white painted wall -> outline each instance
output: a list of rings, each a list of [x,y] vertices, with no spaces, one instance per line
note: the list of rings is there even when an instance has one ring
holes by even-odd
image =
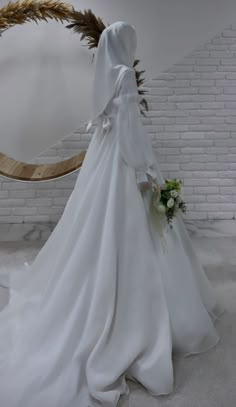
[[[149,92],[150,110],[148,119],[143,120],[148,130],[152,135],[154,150],[165,177],[181,177],[184,181],[184,193],[188,208],[187,219],[236,219],[236,24],[227,27],[223,32],[192,52],[177,64],[171,67],[167,73],[158,76],[150,82]],[[56,181],[37,184],[16,182],[0,177],[0,224],[8,223],[57,222],[63,211],[68,198],[73,188],[78,172]],[[88,147],[91,136],[86,134],[82,128],[72,136],[66,138],[46,151],[34,161],[54,162],[72,155]]]
[[[61,24],[54,22],[49,24],[41,23],[37,26],[33,24],[28,24],[21,27],[15,27],[4,33],[0,41],[0,87],[1,91],[0,106],[0,150],[19,160],[28,161],[76,129],[89,118],[91,102],[91,84],[92,74],[91,53],[85,48],[81,47],[78,37],[67,30]],[[70,0],[76,8],[82,9],[91,7],[96,14],[103,17],[105,22],[112,22],[118,20],[126,20],[135,25],[138,35],[138,47],[137,56],[141,58],[143,66],[147,71],[146,78],[152,78],[169,67],[197,45],[214,35],[218,30],[222,30],[227,22],[234,22],[236,18],[236,4],[235,0],[163,0],[95,0]],[[6,4],[9,0],[0,0],[0,6]]]

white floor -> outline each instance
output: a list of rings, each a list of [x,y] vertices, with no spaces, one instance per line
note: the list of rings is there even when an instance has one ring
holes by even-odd
[[[204,354],[194,356],[174,362],[175,380],[176,388],[170,396],[153,397],[147,394],[141,385],[128,381],[130,389],[130,397],[121,397],[118,407],[232,407],[236,407],[236,237],[207,237],[192,233],[193,244],[210,279],[219,292],[226,311],[216,325],[221,337],[221,341],[216,348]],[[43,241],[22,241],[0,242],[0,268],[21,268],[25,260],[31,262],[44,243]],[[0,288],[0,309],[6,304],[8,296],[7,290]]]

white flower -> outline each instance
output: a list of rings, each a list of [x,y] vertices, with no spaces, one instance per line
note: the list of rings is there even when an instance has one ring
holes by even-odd
[[[175,202],[173,198],[170,198],[167,202],[167,206],[168,208],[172,208],[174,206]]]
[[[158,212],[163,213],[165,213],[165,206],[163,204],[159,204],[157,208],[158,210]]]
[[[179,194],[178,193],[176,190],[174,190],[170,191],[170,193],[171,197],[176,198],[177,198]]]

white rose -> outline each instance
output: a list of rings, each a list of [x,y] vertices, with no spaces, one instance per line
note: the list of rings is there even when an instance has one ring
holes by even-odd
[[[164,212],[165,214],[165,206],[163,204],[159,204],[157,208],[159,212],[163,214]]]
[[[173,198],[170,198],[167,203],[167,207],[170,208],[172,208],[174,206],[174,202],[175,203]]]
[[[178,193],[176,190],[174,190],[170,191],[170,193],[171,197],[176,198],[177,198],[179,194]]]

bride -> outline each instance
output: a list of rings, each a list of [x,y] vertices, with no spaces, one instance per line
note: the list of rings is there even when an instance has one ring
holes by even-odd
[[[163,249],[159,232],[155,228],[149,214],[150,187],[152,179],[161,185],[164,181],[151,146],[151,140],[142,127],[139,108],[139,98],[133,65],[136,48],[136,33],[134,27],[124,22],[116,22],[103,31],[97,51],[94,84],[94,101],[92,123],[96,127],[73,191],[60,220],[31,265],[24,269],[10,272],[8,285],[10,294],[9,304],[0,312],[0,405],[6,407],[91,407],[115,407],[121,395],[130,393],[126,377],[140,382],[151,395],[165,395],[174,390],[173,356],[181,357],[206,351],[216,345],[220,339],[215,328],[215,322],[222,312],[214,292],[194,251],[180,213],[173,219],[173,229],[164,231],[167,251]]]

